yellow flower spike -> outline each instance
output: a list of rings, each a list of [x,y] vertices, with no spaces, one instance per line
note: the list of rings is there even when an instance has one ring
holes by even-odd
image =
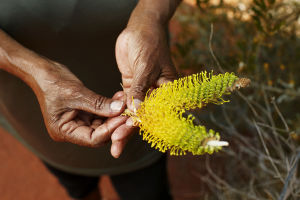
[[[195,118],[193,115],[184,116],[185,111],[204,107],[209,103],[213,103],[219,105],[227,102],[221,96],[228,95],[235,90],[249,85],[250,80],[245,78],[239,78],[232,73],[228,73],[216,75],[205,71],[200,73],[191,75],[162,85],[158,88],[147,94],[145,100],[140,104],[140,108],[134,113],[127,112],[126,110],[124,114],[132,117],[133,121],[137,123],[140,128],[140,132],[143,136],[143,140],[147,141],[155,148],[162,152],[169,150],[171,155],[183,155],[190,151],[194,155],[200,155],[206,153],[212,154],[214,152],[220,150],[223,146],[227,146],[228,142],[224,141],[220,141],[220,137],[218,133],[211,129],[207,131],[206,127],[201,125],[196,125],[193,123]]]

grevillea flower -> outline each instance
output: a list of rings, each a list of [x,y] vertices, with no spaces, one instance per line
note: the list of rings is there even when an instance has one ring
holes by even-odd
[[[193,122],[195,118],[191,114],[186,117],[183,114],[188,110],[205,107],[209,102],[219,105],[229,101],[223,99],[223,95],[228,95],[237,88],[244,87],[250,83],[249,79],[242,78],[240,79],[232,73],[228,73],[216,75],[202,71],[201,73],[188,76],[163,85],[147,94],[145,100],[141,104],[140,108],[133,113],[126,112],[140,128],[140,133],[143,137],[143,139],[151,143],[151,147],[154,147],[162,152],[169,150],[171,155],[181,155],[190,152],[194,155],[200,155],[206,153],[210,154],[221,149],[224,146],[229,144],[225,141],[220,141],[219,133],[211,129],[207,130],[205,126],[199,125],[195,125]]]

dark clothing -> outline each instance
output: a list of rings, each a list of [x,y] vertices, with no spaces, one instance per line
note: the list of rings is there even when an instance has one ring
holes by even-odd
[[[164,156],[152,165],[135,171],[119,175],[115,175],[110,177],[113,184],[122,200],[169,200],[172,198],[170,197],[166,171],[166,156]],[[83,198],[98,187],[99,177],[88,176],[84,176],[68,173],[57,169],[50,166],[51,165],[46,164],[47,168],[55,175],[63,186],[64,186],[71,197],[77,199]]]

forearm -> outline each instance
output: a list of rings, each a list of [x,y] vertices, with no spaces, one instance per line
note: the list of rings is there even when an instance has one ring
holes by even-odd
[[[170,20],[179,4],[180,4],[181,0],[140,0],[138,4],[132,13],[129,21],[129,25],[137,23],[153,23],[163,25],[167,25],[169,20]]]
[[[42,57],[30,50],[24,47],[5,33],[0,29],[0,68],[12,74],[21,79],[35,91],[39,90],[42,84],[42,80],[46,78],[51,76],[51,65],[52,61]]]

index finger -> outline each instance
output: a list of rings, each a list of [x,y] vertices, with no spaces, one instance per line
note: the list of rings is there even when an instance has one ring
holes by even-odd
[[[97,147],[101,146],[111,139],[110,138],[110,137],[112,133],[116,128],[125,123],[127,117],[122,116],[118,116],[118,117],[111,118],[107,120],[97,128],[93,129],[91,126],[81,125],[78,124],[73,120],[63,125],[62,130],[64,133],[64,140],[72,143],[77,144],[82,146]],[[67,128],[69,127],[75,127],[73,128]]]

